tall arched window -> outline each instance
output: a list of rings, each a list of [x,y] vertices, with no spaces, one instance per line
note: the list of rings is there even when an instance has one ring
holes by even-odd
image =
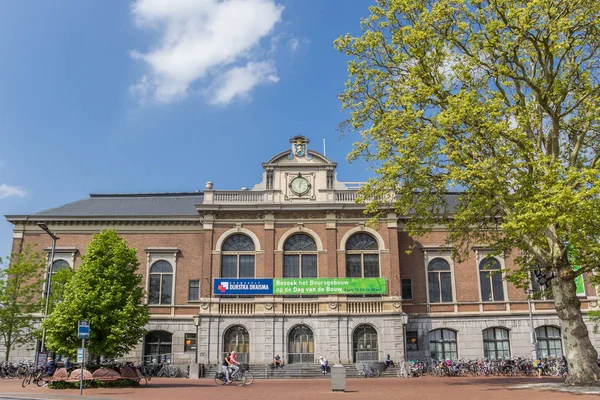
[[[308,278],[317,277],[317,249],[315,241],[309,236],[303,233],[299,233],[293,235],[287,239],[283,247],[284,255],[284,267],[283,272],[284,278]]]
[[[510,352],[509,331],[504,328],[490,328],[483,331],[484,357],[488,359],[498,359],[502,358],[506,359],[510,358]]]
[[[431,358],[437,360],[456,359],[458,358],[457,351],[457,347],[456,332],[448,329],[437,329],[429,332]]]
[[[144,355],[144,359],[145,363],[155,362],[154,360],[159,363],[161,362],[172,361],[172,333],[164,331],[152,331],[147,334],[145,338]]]
[[[378,339],[377,332],[373,326],[366,324],[361,324],[354,330],[353,337],[354,362],[371,361],[378,361],[379,357],[378,350]]]
[[[312,331],[307,325],[299,325],[290,330],[288,337],[288,363],[314,363],[314,340]]]
[[[504,292],[502,275],[501,271],[501,266],[498,260],[494,258],[484,258],[479,265],[479,270],[481,290],[481,295],[482,301],[504,301]]]
[[[226,278],[254,278],[255,274],[255,247],[253,242],[248,236],[241,234],[234,234],[226,239],[222,246],[221,271],[221,277]]]
[[[363,233],[358,233],[351,236],[346,243],[346,277],[353,277],[367,278],[380,276],[379,265],[379,260],[378,243],[371,235]]]
[[[51,269],[52,274],[54,274],[59,271],[65,269],[70,268],[70,264],[65,260],[60,259],[55,261],[54,261],[52,265],[52,271]]]
[[[429,302],[436,303],[453,302],[452,287],[452,282],[451,269],[449,263],[445,260],[441,258],[434,258],[428,265],[428,278]]]
[[[561,333],[559,328],[554,327],[550,326],[544,326],[536,328],[537,348],[538,358],[545,358],[550,356],[554,356],[558,357],[563,355],[562,348]]]
[[[224,334],[223,347],[224,353],[235,351],[236,353],[236,360],[241,363],[249,363],[249,334],[246,328],[240,325],[236,325],[229,328]]]
[[[164,260],[160,260],[151,265],[150,271],[148,303],[165,305],[172,304],[173,282],[173,269],[170,263]]]

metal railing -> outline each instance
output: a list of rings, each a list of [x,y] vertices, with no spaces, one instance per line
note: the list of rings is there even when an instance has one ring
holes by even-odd
[[[356,362],[361,362],[370,361],[375,362],[379,360],[379,355],[378,351],[357,351],[355,354],[355,358]]]
[[[314,363],[314,353],[288,353],[288,362],[289,364],[296,363],[300,363],[309,364]]]

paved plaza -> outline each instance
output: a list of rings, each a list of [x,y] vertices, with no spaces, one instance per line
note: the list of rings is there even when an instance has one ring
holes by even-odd
[[[553,378],[499,378],[495,377],[451,378],[424,377],[411,379],[390,378],[370,379],[347,379],[347,391],[343,393],[330,391],[330,383],[329,379],[305,380],[256,380],[253,384],[243,387],[231,386],[217,387],[212,379],[189,380],[182,378],[153,378],[147,387],[114,389],[85,389],[83,398],[108,400],[112,399],[151,400],[157,399],[180,400],[216,399],[228,396],[237,400],[252,399],[270,400],[275,399],[285,400],[308,399],[344,399],[349,400],[370,399],[397,399],[468,400],[472,399],[491,400],[543,399],[544,400],[600,398],[599,392],[593,393],[570,393],[525,386],[543,384],[550,386],[559,384],[562,380]],[[80,399],[79,390],[53,390],[31,386],[22,389],[20,380],[1,379],[0,384],[0,399]]]

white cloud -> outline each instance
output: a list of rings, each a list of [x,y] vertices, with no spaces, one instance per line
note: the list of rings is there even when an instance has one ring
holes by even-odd
[[[23,189],[15,186],[11,186],[4,184],[0,184],[0,199],[4,199],[13,196],[19,197],[23,197],[26,195],[26,191]]]
[[[216,84],[213,91],[214,95],[211,101],[214,104],[227,104],[232,101],[235,97],[245,97],[252,88],[262,83],[277,83],[279,79],[276,74],[275,68],[271,62],[249,62],[243,67],[235,67],[226,72]]]
[[[280,22],[283,8],[272,0],[137,0],[132,7],[132,14],[137,27],[159,31],[160,37],[159,42],[147,54],[137,50],[131,51],[131,58],[146,63],[147,71],[136,84],[131,86],[131,91],[144,100],[151,99],[161,103],[169,103],[186,97],[192,84],[197,83],[216,90],[207,92],[211,102],[224,104],[226,98],[230,101],[236,97],[245,95],[258,84],[276,81],[270,77],[277,77],[272,59],[260,60],[261,56],[267,52],[260,47],[261,40],[271,35],[275,25]],[[243,84],[239,81],[244,75],[254,81]],[[217,86],[209,81],[218,82]]]

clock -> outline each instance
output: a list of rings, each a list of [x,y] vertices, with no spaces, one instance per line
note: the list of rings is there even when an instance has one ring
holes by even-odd
[[[307,179],[303,177],[299,174],[298,176],[292,179],[289,185],[289,187],[293,193],[299,196],[305,195],[306,194],[310,191],[311,187],[311,185]]]

